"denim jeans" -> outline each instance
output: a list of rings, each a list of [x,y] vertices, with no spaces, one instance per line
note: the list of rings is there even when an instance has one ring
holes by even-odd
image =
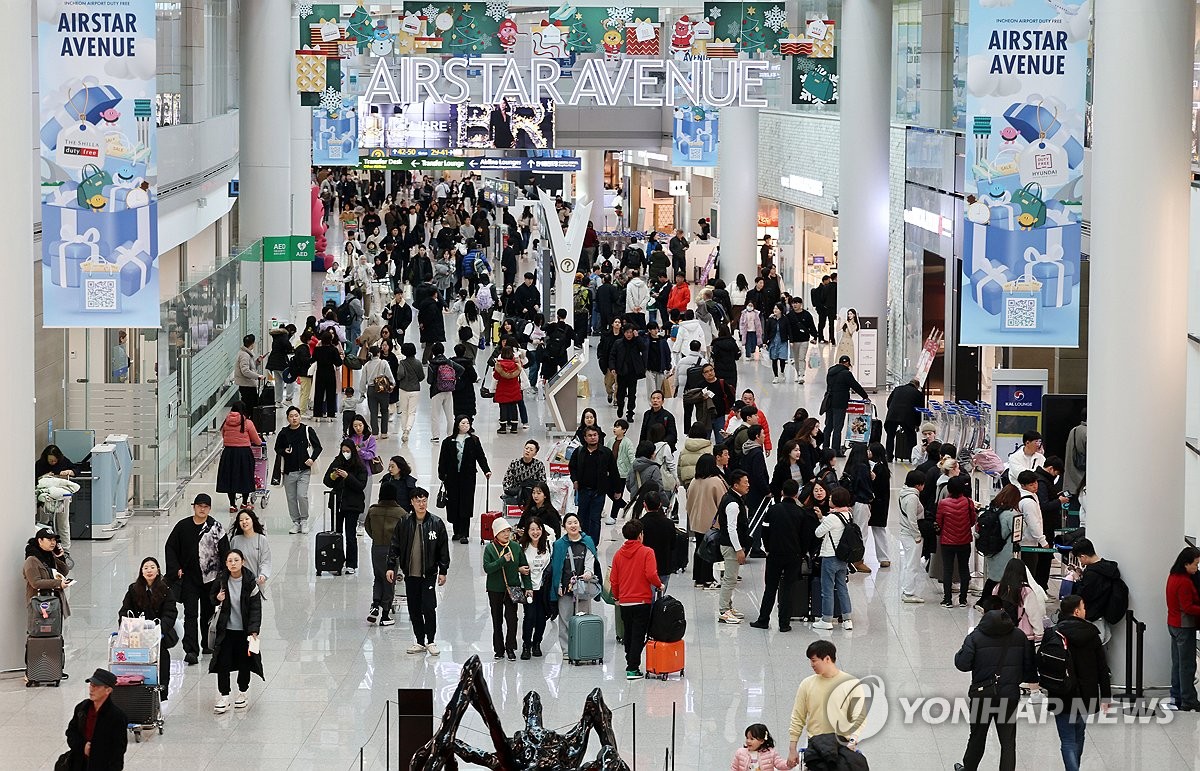
[[[1171,679],[1170,694],[1175,705],[1180,708],[1194,708],[1200,706],[1195,685],[1196,669],[1196,629],[1168,626],[1172,642],[1171,651]]]
[[[1055,716],[1056,725],[1060,740],[1060,745],[1065,771],[1079,771],[1085,740],[1086,716],[1082,715],[1074,715],[1069,708]]]
[[[600,540],[601,524],[601,516],[604,508],[605,494],[599,491],[586,489],[579,489],[578,494],[578,512],[583,532],[589,536],[594,543],[598,544]]]
[[[847,586],[848,564],[832,556],[822,556],[821,563],[822,614],[824,621],[829,622],[833,619],[834,603],[834,594],[836,590],[842,613],[843,620],[851,619],[851,604]]]

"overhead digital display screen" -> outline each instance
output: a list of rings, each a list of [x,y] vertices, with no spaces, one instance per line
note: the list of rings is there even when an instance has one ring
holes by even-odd
[[[439,149],[552,149],[555,141],[554,106],[547,100],[535,105],[512,105],[506,100],[498,105],[476,104],[447,104],[430,101],[402,104],[382,104],[370,105],[360,99],[359,148],[365,156],[373,150],[388,150],[390,155],[416,155],[418,150]]]

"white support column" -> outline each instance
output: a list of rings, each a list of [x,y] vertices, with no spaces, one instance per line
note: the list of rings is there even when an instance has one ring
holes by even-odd
[[[1146,686],[1169,684],[1170,664],[1163,589],[1167,568],[1184,544],[1184,409],[1185,405],[1190,197],[1190,115],[1195,3],[1175,0],[1145,0],[1138,11],[1155,20],[1155,42],[1136,57],[1121,56],[1128,44],[1123,8],[1103,2],[1096,7],[1090,207],[1092,229],[1089,338],[1094,342],[1089,351],[1088,535],[1101,555],[1119,561],[1123,578],[1130,586],[1131,608],[1147,626],[1144,643]],[[1126,452],[1131,414],[1136,416],[1138,434],[1149,439],[1141,453]],[[1126,639],[1121,625],[1108,649],[1109,663],[1124,661]],[[1138,324],[1128,325],[1129,308],[1139,308]],[[1153,490],[1153,505],[1147,505],[1146,490]]]
[[[296,96],[291,74],[293,66],[291,25],[295,24],[290,0],[256,0],[241,5],[240,32],[241,71],[240,126],[241,159],[240,164],[239,230],[243,243],[249,243],[264,236],[284,236],[292,233],[290,116]],[[264,267],[263,318],[288,316],[294,301],[290,263],[268,263]]]
[[[33,3],[20,1],[7,9],[14,48],[8,48],[9,64],[0,71],[0,79],[12,86],[9,92],[21,95],[31,86],[36,92],[29,97],[33,113],[0,123],[0,144],[12,150],[11,177],[0,191],[0,210],[4,211],[9,225],[5,237],[10,256],[6,279],[0,286],[0,297],[10,310],[6,324],[12,328],[7,336],[15,365],[0,368],[0,393],[5,394],[6,407],[0,425],[8,441],[0,443],[0,460],[9,476],[6,495],[10,501],[33,501],[32,462],[41,446],[34,447],[34,386],[33,363],[35,267],[41,269],[33,239],[33,222],[41,216],[35,215],[33,200],[38,181],[35,162],[37,149],[35,130],[38,100],[32,65],[35,49]],[[0,591],[0,616],[9,620],[0,626],[0,670],[23,668],[25,628],[18,620],[26,617],[23,581],[8,580]],[[13,567],[23,562],[25,542],[34,533],[30,505],[8,505],[0,516],[0,561]]]
[[[312,135],[312,109],[301,105],[297,94],[289,92],[291,103],[291,137],[290,160],[291,192],[291,215],[292,225],[289,233],[296,235],[312,235],[311,213],[312,157],[311,153]],[[292,311],[288,319],[299,325],[308,314],[312,313],[312,268],[308,263],[290,262]],[[298,16],[294,15],[290,20],[293,49],[300,49],[300,36]]]
[[[720,245],[720,275],[730,286],[737,274],[744,274],[752,285],[758,268],[757,227],[758,205],[757,185],[758,181],[757,157],[758,147],[758,109],[746,107],[722,107],[719,114],[718,160],[719,164],[719,196],[717,228]]]
[[[934,127],[949,127],[953,90],[953,26],[954,0],[921,0],[921,35],[920,74],[921,78],[919,123],[923,126]]]
[[[575,201],[587,200],[592,202],[591,218],[599,232],[607,229],[604,224],[604,165],[605,151],[596,149],[586,149],[579,152],[581,159],[581,169],[575,176]]]
[[[843,6],[840,94],[841,127],[838,301],[841,308],[854,308],[860,317],[878,317],[878,361],[885,360],[889,229],[889,132],[893,100],[890,83],[892,0],[847,0]],[[859,379],[865,388],[872,389],[886,381],[886,367],[876,366],[874,379]]]

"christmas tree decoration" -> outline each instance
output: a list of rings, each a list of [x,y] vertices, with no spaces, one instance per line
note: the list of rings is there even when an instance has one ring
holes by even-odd
[[[303,70],[301,60],[297,58],[296,75],[297,89],[300,93],[300,104],[307,107],[317,107],[325,89],[330,88],[340,90],[342,82],[340,58],[356,55],[355,42],[347,37],[347,23],[340,20],[340,5],[336,3],[309,3],[311,10],[308,14],[298,14],[299,34],[302,52],[320,59],[305,60]],[[319,70],[323,67],[323,80]],[[350,50],[343,50],[345,44]]]
[[[786,35],[786,7],[776,2],[766,7],[765,13],[761,5],[733,2],[718,2],[709,7],[709,18],[720,19],[719,33],[736,43],[740,52],[751,54],[762,54],[778,52],[778,40]]]
[[[361,0],[347,21],[347,37],[357,42],[357,52],[361,54],[365,52],[373,38],[374,23],[370,14],[363,6]]]
[[[500,25],[507,17],[507,3],[502,3],[504,14],[498,13],[501,9],[495,2],[465,3],[449,3],[437,6],[422,0],[411,0],[403,5],[404,12],[420,16],[429,22],[422,34],[427,40],[417,40],[417,47],[424,50],[437,49],[440,53],[456,56],[472,56],[508,53],[498,36]],[[441,42],[435,45],[434,38]]]

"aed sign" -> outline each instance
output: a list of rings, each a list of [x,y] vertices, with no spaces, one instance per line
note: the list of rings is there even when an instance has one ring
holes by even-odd
[[[673,60],[627,58],[612,62],[591,58],[577,65],[566,79],[557,59],[536,57],[526,63],[502,56],[445,59],[402,55],[389,62],[387,57],[379,57],[363,96],[368,104],[395,104],[428,101],[436,103],[535,104],[542,100],[565,105],[658,107],[679,105],[768,107],[768,101],[763,92],[763,83],[772,65],[766,60]]]

